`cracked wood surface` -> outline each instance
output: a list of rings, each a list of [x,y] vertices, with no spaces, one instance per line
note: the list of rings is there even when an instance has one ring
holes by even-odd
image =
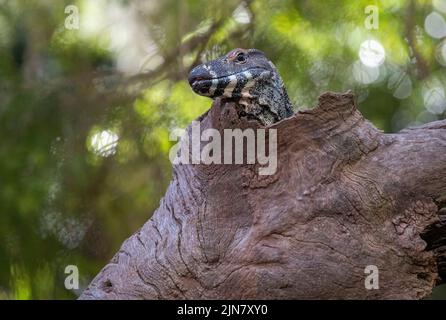
[[[172,180],[160,206],[146,224],[125,242],[111,261],[96,277],[82,294],[81,299],[339,299],[419,299],[429,294],[446,269],[446,213],[439,209],[446,201],[446,121],[438,121],[413,129],[407,129],[395,134],[384,134],[367,121],[355,107],[352,94],[324,93],[316,108],[298,113],[271,126],[278,131],[278,170],[273,176],[258,176],[256,165],[175,165]],[[237,116],[237,104],[216,100],[210,110],[200,118],[202,129],[244,128],[257,126]],[[364,268],[375,264],[379,269],[379,290],[366,290]]]

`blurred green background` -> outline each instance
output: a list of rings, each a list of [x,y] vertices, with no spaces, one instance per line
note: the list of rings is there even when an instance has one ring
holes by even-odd
[[[327,90],[335,91],[354,90],[361,112],[378,127],[387,132],[395,132],[403,128],[445,118],[446,48],[446,0],[424,1],[397,0],[391,1],[241,1],[226,0],[148,1],[88,0],[70,1],[32,0],[14,1],[0,0],[0,134],[3,138],[0,148],[0,299],[74,299],[119,248],[121,243],[144,223],[158,206],[171,176],[169,132],[175,128],[182,128],[210,107],[211,100],[193,94],[186,81],[188,71],[196,64],[219,56],[236,47],[261,49],[276,64],[285,82],[296,110],[314,106],[320,93]],[[80,290],[67,290],[64,286],[66,265],[78,265],[81,285]],[[76,10],[79,19],[76,27]],[[372,15],[378,9],[378,17]]]

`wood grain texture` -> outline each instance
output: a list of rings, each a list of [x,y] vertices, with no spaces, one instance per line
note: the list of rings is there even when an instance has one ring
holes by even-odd
[[[278,170],[273,176],[258,176],[256,165],[175,165],[170,185],[153,216],[140,230],[124,242],[120,250],[83,293],[80,299],[369,299],[419,299],[428,295],[445,271],[446,247],[445,212],[439,210],[446,200],[446,121],[433,122],[415,129],[407,129],[395,134],[384,134],[363,118],[355,106],[352,94],[325,93],[319,99],[319,105],[314,109],[298,113],[271,126],[278,130]],[[216,100],[210,110],[200,118],[202,128],[246,128],[257,126],[237,116],[237,104]],[[375,264],[379,269],[379,290],[366,290],[364,286],[364,267]]]

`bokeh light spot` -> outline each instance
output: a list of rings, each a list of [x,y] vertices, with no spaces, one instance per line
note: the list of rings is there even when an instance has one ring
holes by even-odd
[[[426,31],[431,37],[439,39],[445,37],[446,35],[446,23],[443,17],[443,16],[436,12],[432,12],[425,18],[424,27]]]
[[[251,17],[247,7],[245,3],[241,3],[234,11],[233,13],[233,17],[235,21],[241,24],[246,24],[250,23],[251,19]]]
[[[446,13],[446,0],[433,0],[433,5],[435,9],[441,12]]]
[[[379,69],[380,68],[374,67],[369,67],[365,65],[360,61],[356,61],[353,65],[353,66],[352,70],[354,79],[358,82],[364,84],[369,84],[374,82],[378,79],[380,74]]]
[[[359,57],[361,61],[365,66],[370,67],[378,67],[384,62],[385,58],[385,51],[382,45],[378,41],[374,40],[365,40],[360,46],[359,53]]]
[[[412,94],[412,82],[410,78],[406,72],[402,71],[396,71],[390,75],[388,82],[388,88],[392,90],[393,90],[393,96],[399,99],[404,99],[408,97]]]
[[[116,149],[118,142],[119,138],[117,134],[110,130],[104,130],[97,133],[92,136],[91,141],[91,146],[95,153],[101,156],[106,157],[110,156],[116,153]]]
[[[444,42],[442,46],[441,53],[443,59],[446,63],[446,42]]]
[[[444,41],[437,46],[436,53],[436,58],[439,63],[444,66],[446,66],[446,39],[445,41]]]
[[[423,89],[423,99],[425,107],[430,113],[435,114],[440,114],[444,112],[446,108],[446,101],[444,89],[440,86],[436,86],[431,88]]]

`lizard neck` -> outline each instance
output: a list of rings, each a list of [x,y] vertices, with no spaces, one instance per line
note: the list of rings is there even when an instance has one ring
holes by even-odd
[[[239,103],[245,107],[245,112],[249,115],[261,121],[265,126],[281,120],[290,116],[293,114],[293,107],[290,101],[282,80],[278,74],[274,73],[273,75],[269,74],[261,78],[249,93],[249,95],[244,96],[240,99]]]

